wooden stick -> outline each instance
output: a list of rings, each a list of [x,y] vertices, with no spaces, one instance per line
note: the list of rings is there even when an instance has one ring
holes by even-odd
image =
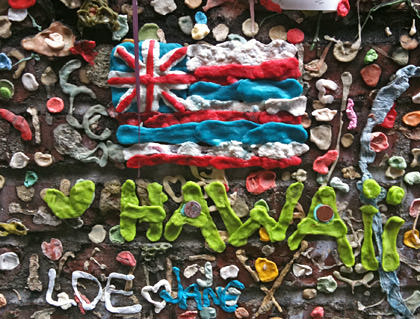
[[[291,260],[284,267],[275,281],[271,289],[267,291],[262,303],[257,312],[253,315],[252,319],[258,318],[262,314],[266,313],[272,309],[273,303],[274,295],[277,289],[281,286],[283,282],[285,277],[288,273],[293,264],[308,247],[308,242],[303,240],[299,249],[297,252],[295,252]]]

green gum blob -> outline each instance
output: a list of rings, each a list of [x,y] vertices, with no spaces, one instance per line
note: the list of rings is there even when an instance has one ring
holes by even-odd
[[[88,180],[84,180],[78,182],[71,188],[70,195],[66,196],[60,191],[56,189],[48,189],[43,199],[47,204],[52,211],[58,218],[63,219],[77,218],[83,215],[85,211],[89,208],[93,201],[95,196],[95,185],[92,181]]]
[[[1,79],[0,82],[0,100],[8,101],[9,100],[13,97],[14,93],[14,87],[13,83],[8,80],[4,79]]]
[[[407,165],[405,159],[401,156],[392,156],[388,161],[389,166],[390,166],[397,169],[403,170],[407,168]]]
[[[363,193],[366,198],[373,199],[377,197],[378,197],[381,192],[381,188],[379,184],[373,179],[368,179],[363,182]]]
[[[15,235],[22,236],[27,235],[28,229],[23,223],[17,220],[15,220],[8,222],[4,223],[0,223],[0,237],[5,237],[9,235]]]
[[[140,41],[149,40],[147,39],[159,40],[159,38],[157,34],[158,29],[159,31],[159,27],[157,24],[153,23],[145,23],[140,29],[138,35],[138,40]]]
[[[307,217],[306,217],[298,224],[297,229],[288,239],[288,245],[291,250],[296,250],[306,235],[327,235],[336,238],[338,252],[343,263],[348,267],[354,266],[355,260],[351,246],[346,237],[347,227],[340,217],[337,210],[336,203],[336,197],[334,189],[328,186],[321,186],[312,199],[312,203]],[[327,205],[331,207],[334,213],[333,219],[328,223],[324,223],[317,221],[314,217],[314,210],[319,204]]]
[[[399,267],[400,263],[399,255],[397,250],[396,243],[398,234],[401,227],[404,223],[403,219],[397,216],[392,216],[394,217],[389,218],[385,225],[383,234],[382,235],[383,246],[382,263],[383,271],[388,272],[395,271]]]
[[[405,190],[398,186],[392,186],[388,191],[386,199],[387,204],[396,206],[397,205],[401,204],[401,203],[405,196]]]
[[[378,269],[379,264],[376,258],[375,251],[373,243],[373,233],[372,229],[373,219],[374,215],[380,211],[375,207],[371,205],[365,205],[360,208],[362,213],[362,217],[364,226],[364,238],[363,243],[361,249],[361,262],[363,266],[366,270],[373,271]]]
[[[203,308],[200,312],[200,318],[205,319],[212,319],[217,318],[217,313],[215,308],[211,307],[203,307]]]
[[[124,238],[122,236],[120,230],[120,225],[115,225],[109,229],[109,237],[110,241],[114,244],[123,244],[126,242]]]
[[[1,87],[0,90],[0,96],[3,100],[7,100],[11,99],[12,95],[12,93],[9,88],[5,87]]]
[[[323,293],[332,293],[337,289],[338,285],[336,281],[333,277],[334,276],[329,275],[329,276],[317,278],[317,290]]]
[[[378,59],[378,55],[376,51],[374,49],[370,49],[366,54],[364,58],[364,63],[367,64],[373,63],[374,61]]]
[[[405,175],[404,178],[404,182],[411,186],[420,183],[420,172],[416,171],[412,172],[410,172]]]
[[[120,29],[120,25],[118,21],[118,14],[109,7],[107,0],[85,0],[80,8],[77,12],[78,18],[78,26],[81,30],[85,27],[93,27],[99,24],[103,24],[107,26],[111,31],[116,31]]]

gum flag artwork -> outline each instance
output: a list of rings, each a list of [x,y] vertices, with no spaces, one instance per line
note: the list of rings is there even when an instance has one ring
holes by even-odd
[[[169,162],[182,165],[211,166],[219,169],[256,166],[268,168],[295,166],[301,163],[299,156],[310,149],[305,143],[308,136],[300,121],[306,109],[306,97],[302,95],[302,86],[296,79],[301,75],[296,57],[297,50],[295,46],[284,41],[278,40],[266,45],[253,40],[240,44],[235,44],[235,49],[240,57],[233,59],[231,54],[232,48],[230,43],[214,46],[203,44],[184,46],[173,43],[161,43],[155,40],[140,41],[140,107],[136,102],[134,43],[128,42],[117,45],[111,53],[111,68],[107,82],[111,86],[113,103],[119,115],[118,143],[129,146],[123,150],[127,166],[132,168]],[[250,47],[255,47],[256,53],[250,57],[244,55]],[[218,58],[217,63],[211,59],[216,54]]]

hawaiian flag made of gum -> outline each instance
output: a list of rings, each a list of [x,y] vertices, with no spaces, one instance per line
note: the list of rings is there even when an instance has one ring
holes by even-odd
[[[306,111],[306,97],[302,95],[302,86],[296,79],[300,77],[299,64],[296,58],[297,48],[293,45],[279,39],[265,45],[253,39],[247,42],[229,41],[217,45],[199,44],[184,46],[173,43],[161,43],[155,40],[139,41],[140,53],[140,106],[136,101],[136,85],[134,43],[125,42],[116,46],[111,52],[111,64],[108,81],[112,91],[112,102],[117,112],[120,125],[117,131],[117,138],[120,144],[125,145],[124,156],[128,166],[133,168],[164,163],[175,163],[180,165],[211,166],[219,169],[258,166],[268,169],[299,165],[302,160],[298,157],[308,151],[306,130],[301,126],[301,117]]]

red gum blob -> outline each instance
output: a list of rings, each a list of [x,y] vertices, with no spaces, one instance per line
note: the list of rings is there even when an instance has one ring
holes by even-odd
[[[301,117],[291,115],[290,113],[281,111],[275,114],[270,114],[266,112],[246,112],[232,111],[210,110],[202,110],[198,111],[187,111],[183,113],[160,113],[154,112],[141,114],[141,120],[144,126],[154,128],[171,126],[172,125],[193,122],[200,122],[208,120],[231,121],[242,120],[246,120],[261,124],[271,122],[281,122],[291,124],[301,124]],[[138,117],[137,113],[120,113],[117,118],[120,125],[127,124],[134,125],[138,125]]]
[[[273,1],[267,0],[260,0],[260,4],[266,8],[267,10],[275,12],[281,13],[282,11],[281,7],[277,4],[272,2]]]
[[[5,109],[0,109],[0,117],[11,123],[14,128],[21,132],[21,138],[26,141],[30,141],[32,138],[32,133],[28,123],[22,116],[18,116],[16,115],[12,112]]]
[[[57,97],[53,97],[49,99],[46,104],[48,111],[52,113],[60,113],[64,108],[64,102],[61,98]]]
[[[377,153],[382,151],[388,148],[389,146],[388,139],[386,135],[384,133],[380,132],[375,132],[371,133],[370,147],[373,151]]]
[[[53,238],[51,238],[50,242],[42,242],[41,247],[42,251],[45,256],[51,260],[56,261],[60,259],[62,255],[63,251],[63,247],[61,241],[57,239]]]
[[[226,1],[228,3],[232,3],[237,0],[207,0],[207,1],[206,5],[202,7],[203,11],[205,11],[205,12],[211,9],[212,8],[223,5]]]
[[[95,41],[83,40],[79,41],[77,41],[74,45],[74,47],[70,48],[70,52],[75,55],[81,55],[85,61],[92,65],[94,65],[94,60],[98,52],[94,51],[94,49],[96,45]]]
[[[35,5],[36,1],[37,0],[8,0],[8,2],[11,8],[16,9],[26,9]]]
[[[297,28],[293,28],[293,29],[288,30],[287,35],[287,40],[289,43],[296,44],[303,42],[304,38],[304,32]]]
[[[269,189],[274,188],[276,185],[275,178],[276,180],[276,173],[272,171],[260,171],[258,172],[254,172],[248,175],[246,179],[246,187],[248,191],[249,192],[256,195],[260,194],[264,192]]]
[[[380,79],[381,74],[382,70],[380,66],[376,64],[371,64],[367,66],[366,66],[360,70],[360,73],[363,80],[366,85],[370,87],[376,87]]]
[[[312,312],[311,313],[311,318],[316,319],[323,319],[324,317],[324,311],[323,307],[317,306],[319,307],[314,308]]]
[[[338,4],[337,9],[337,14],[342,17],[346,17],[350,10],[350,5],[348,0],[343,0]]]
[[[329,170],[329,166],[338,158],[339,154],[337,150],[330,150],[322,156],[316,158],[313,164],[313,170],[318,173],[324,175],[328,174]]]
[[[196,319],[198,314],[198,312],[196,311],[187,311],[179,315],[178,316],[179,319]]]
[[[81,314],[85,315],[86,313],[81,302],[77,296],[75,294],[74,297],[75,300],[78,305],[79,310],[81,313]],[[83,300],[84,301],[88,304],[90,304],[90,300],[84,295],[81,292],[80,295]]]
[[[294,157],[277,160],[269,158],[255,156],[247,160],[239,158],[220,156],[196,156],[173,154],[155,154],[151,155],[136,155],[127,160],[127,168],[138,168],[144,166],[152,166],[167,163],[174,163],[180,165],[203,167],[211,166],[217,169],[221,169],[258,166],[266,169],[281,168],[285,168],[291,166],[297,166],[301,164],[301,159],[295,155]]]
[[[251,65],[231,64],[219,66],[202,66],[197,68],[194,72],[194,76],[198,78],[202,81],[208,81],[221,84],[234,83],[239,79],[244,78],[255,80],[262,79],[271,79],[279,81],[289,78],[298,78],[302,75],[299,69],[299,61],[295,58],[286,58],[284,59],[280,59],[263,62],[258,65]]]
[[[397,115],[396,106],[395,102],[384,120],[379,126],[389,129],[393,128]]]
[[[122,264],[127,266],[134,267],[136,266],[136,260],[134,256],[131,252],[127,251],[122,251],[117,255],[116,260]]]

